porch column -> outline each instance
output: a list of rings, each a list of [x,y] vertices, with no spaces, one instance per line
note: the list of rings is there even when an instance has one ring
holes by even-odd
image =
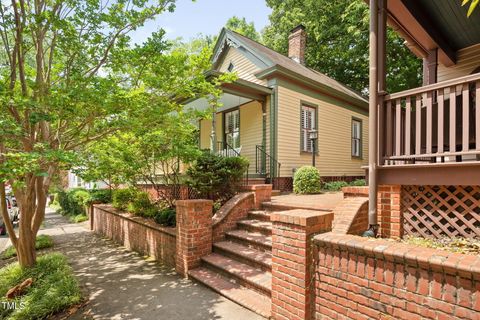
[[[427,57],[423,58],[423,83],[424,87],[426,85],[433,84],[437,82],[437,78],[438,56],[438,49],[436,48],[427,52]]]
[[[378,126],[377,119],[378,85],[378,76],[377,72],[378,62],[378,13],[378,0],[370,0],[370,29],[369,40],[370,44],[369,49],[369,54],[370,58],[369,65],[369,133],[369,209],[369,224],[370,228],[376,230],[377,226],[377,210],[376,206],[377,202],[377,157],[378,145],[377,138]]]

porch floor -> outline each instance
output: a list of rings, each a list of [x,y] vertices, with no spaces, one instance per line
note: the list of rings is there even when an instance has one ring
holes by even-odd
[[[334,209],[343,199],[343,192],[329,192],[327,193],[318,194],[310,195],[298,195],[293,193],[280,195],[276,196],[272,196],[271,201],[271,205],[278,206],[283,206],[287,207],[308,209],[319,210],[325,210],[330,211]]]

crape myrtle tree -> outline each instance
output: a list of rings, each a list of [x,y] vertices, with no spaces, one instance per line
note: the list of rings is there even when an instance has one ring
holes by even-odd
[[[25,268],[36,263],[35,242],[36,235],[44,218],[48,188],[60,170],[70,168],[82,150],[91,143],[135,125],[148,127],[150,120],[155,121],[155,116],[173,113],[179,106],[174,102],[178,98],[188,98],[212,91],[212,100],[216,95],[216,82],[206,81],[202,70],[192,68],[180,59],[165,60],[165,65],[159,57],[168,45],[162,40],[163,32],[157,32],[143,45],[132,45],[128,34],[166,10],[174,10],[175,0],[137,1],[79,0],[14,0],[1,2],[0,11],[0,77],[0,208],[10,239],[17,252],[20,265]],[[11,184],[21,211],[18,235],[9,219],[5,201],[5,186]],[[188,75],[188,77],[173,80],[171,75]],[[159,66],[153,67],[149,61],[160,62]],[[183,72],[172,72],[177,67]],[[176,99],[166,99],[174,94]]]

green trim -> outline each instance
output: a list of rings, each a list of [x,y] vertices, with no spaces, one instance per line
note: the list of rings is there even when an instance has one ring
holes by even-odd
[[[323,83],[314,80],[310,78],[297,73],[284,67],[276,65],[269,68],[263,70],[255,74],[258,79],[264,79],[269,78],[280,75],[299,82],[317,91],[320,90],[327,93],[333,94],[333,97],[338,100],[348,102],[360,108],[364,109],[368,111],[368,102],[366,99],[355,93],[355,94],[359,96],[358,98],[352,96],[339,91]]]
[[[357,117],[352,116],[351,121],[351,136],[350,138],[351,142],[351,146],[350,150],[351,156],[352,159],[363,160],[363,120]],[[353,140],[353,122],[356,121],[360,123],[360,154],[359,156],[355,156],[352,154]]]
[[[277,87],[273,88],[272,93],[270,97],[270,155],[277,159],[276,154],[276,114],[276,106],[278,102],[277,98],[278,94],[277,91]],[[275,173],[276,169],[271,163],[270,173]]]
[[[279,80],[278,85],[291,90],[308,96],[315,99],[323,101],[327,103],[332,104],[341,108],[344,108],[350,111],[358,113],[365,116],[369,115],[368,109],[360,108],[362,107],[355,106],[347,102],[338,100],[318,92],[312,89],[308,89],[300,86],[289,81],[283,80]]]

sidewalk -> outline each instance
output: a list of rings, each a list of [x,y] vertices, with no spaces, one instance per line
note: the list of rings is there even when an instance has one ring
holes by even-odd
[[[171,269],[154,262],[145,261],[141,256],[136,253],[128,251],[110,241],[99,237],[87,230],[88,222],[77,224],[70,224],[66,218],[49,211],[46,216],[45,226],[40,232],[44,234],[49,234],[54,237],[55,251],[60,251],[67,255],[85,293],[89,300],[88,304],[69,319],[138,319],[155,320],[164,319],[169,320],[200,319],[259,320],[263,318],[221,296],[201,285],[181,278]]]

